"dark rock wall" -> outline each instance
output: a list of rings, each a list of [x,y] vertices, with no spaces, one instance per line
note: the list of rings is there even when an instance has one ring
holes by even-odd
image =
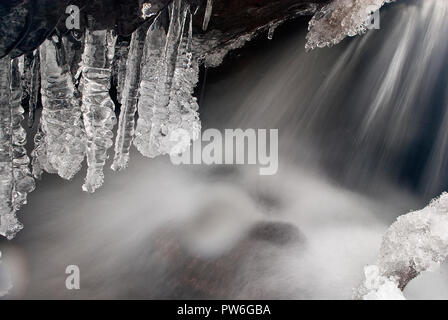
[[[87,15],[94,18],[93,28],[102,29],[107,28],[116,30],[119,35],[129,35],[140,25],[145,21],[140,17],[142,4],[150,1],[140,0],[0,0],[0,58],[8,54],[14,57],[31,51],[38,47],[48,35],[55,31],[61,33],[69,32],[65,26],[66,15],[65,10],[69,4],[77,5],[81,10],[81,29],[90,23],[87,19]],[[236,36],[268,23],[273,20],[279,19],[301,10],[311,3],[322,4],[329,0],[281,0],[277,1],[267,0],[214,0],[212,18],[208,30],[219,30],[224,34]],[[205,0],[189,0],[193,7],[199,7],[195,20],[195,31],[200,33],[204,12]],[[166,6],[171,0],[153,0],[154,4],[160,7]]]

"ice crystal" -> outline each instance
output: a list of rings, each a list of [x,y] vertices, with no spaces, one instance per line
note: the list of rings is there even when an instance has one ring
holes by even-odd
[[[82,57],[82,78],[81,82],[82,100],[82,110],[85,128],[87,136],[87,157],[88,169],[86,178],[82,189],[87,192],[92,193],[102,185],[104,178],[103,169],[107,156],[107,151],[113,144],[113,134],[112,130],[116,122],[116,119],[114,111],[115,107],[113,102],[109,95],[111,71],[116,37],[109,30],[91,30],[87,29],[85,36],[85,40],[84,51]]]
[[[314,15],[309,24],[309,31],[307,38],[306,49],[308,50],[337,44],[343,40],[346,36],[354,36],[365,32],[370,21],[373,12],[381,8],[385,4],[394,0],[338,0],[331,2],[323,7]]]
[[[74,94],[75,90],[69,66],[66,62],[65,51],[60,38],[54,36],[51,40],[47,40],[40,46],[41,79],[42,113],[38,132],[35,137],[35,148],[33,152],[33,173],[36,177],[40,177],[43,171],[54,173],[65,179],[71,179],[80,169],[85,156],[85,135],[82,123],[79,101]]]

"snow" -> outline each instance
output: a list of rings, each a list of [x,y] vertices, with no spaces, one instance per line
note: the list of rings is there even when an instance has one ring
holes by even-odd
[[[367,29],[367,25],[371,19],[372,13],[382,7],[386,3],[394,1],[392,0],[336,0],[324,6],[314,15],[309,24],[309,31],[307,38],[306,49],[311,50],[317,48],[330,47],[339,43],[347,36],[353,36],[364,33]]]
[[[384,236],[377,263],[373,266],[367,267],[365,273],[366,279],[356,295],[363,298],[369,297],[396,298],[396,290],[392,290],[392,285],[403,290],[410,281],[423,272],[432,270],[446,260],[448,253],[448,193],[443,193],[439,198],[435,199],[425,208],[402,216],[392,225]]]

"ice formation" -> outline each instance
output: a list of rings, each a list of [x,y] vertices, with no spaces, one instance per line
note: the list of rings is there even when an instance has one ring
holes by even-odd
[[[170,6],[170,23],[167,36],[158,18],[149,30],[145,41],[144,58],[142,69],[142,77],[139,90],[140,96],[138,107],[139,118],[137,124],[134,144],[143,155],[150,157],[155,157],[159,155],[172,153],[172,148],[178,143],[175,135],[181,132],[189,137],[188,141],[197,139],[201,128],[197,112],[198,104],[192,94],[198,80],[198,62],[193,58],[191,49],[192,37],[192,16],[187,5],[182,0],[175,0]],[[184,145],[179,151],[184,151],[189,145]]]
[[[65,50],[59,37],[55,36],[50,40],[46,40],[40,47],[41,81],[41,92],[43,108],[38,132],[35,137],[35,147],[32,153],[33,159],[33,173],[35,177],[40,178],[43,171],[50,173],[56,173],[64,179],[71,179],[80,169],[85,156],[85,135],[82,123],[79,101],[74,94],[74,87],[71,74],[65,56]]]
[[[116,86],[117,92],[117,100],[121,102],[122,100],[122,95],[124,87],[126,75],[126,67],[130,48],[129,47],[129,41],[121,41],[116,44],[114,60],[112,74],[113,82]]]
[[[10,239],[14,237],[16,233],[22,229],[22,224],[16,219],[16,212],[26,201],[27,194],[34,190],[35,185],[29,169],[29,159],[25,148],[26,140],[26,134],[21,125],[24,110],[21,105],[22,92],[20,83],[21,77],[19,72],[18,59],[11,60],[7,57],[0,60],[0,168],[0,234]]]
[[[208,25],[210,21],[212,13],[213,7],[213,0],[207,0],[207,2],[204,17],[203,24],[202,28],[204,32],[205,31],[208,29]]]
[[[367,26],[372,17],[372,13],[382,7],[386,3],[394,1],[392,0],[335,0],[324,6],[314,15],[309,24],[309,31],[307,38],[306,49],[308,50],[330,46],[337,44],[343,40],[347,36],[353,36],[364,33],[367,29]]]
[[[134,135],[135,127],[135,114],[137,109],[138,95],[138,91],[140,79],[141,59],[142,61],[143,50],[146,33],[144,28],[138,28],[132,35],[127,63],[126,62],[124,79],[123,92],[121,96],[121,108],[117,135],[115,143],[115,154],[113,163],[111,168],[116,171],[121,170],[126,168],[129,160],[129,152]]]
[[[270,24],[268,30],[268,36],[267,36],[269,40],[272,40],[274,36],[275,31],[277,28],[282,22],[274,22]]]
[[[403,290],[410,281],[424,271],[429,271],[434,267],[445,261],[448,255],[448,193],[444,193],[439,198],[434,200],[424,209],[401,216],[389,229],[384,237],[376,265],[367,267],[365,271],[366,279],[356,294],[356,298],[366,299],[371,298],[394,299],[399,297],[397,290]]]
[[[116,117],[114,112],[115,106],[109,95],[111,71],[116,38],[111,31],[105,30],[97,30],[93,31],[88,29],[85,35],[84,51],[82,57],[82,79],[80,84],[82,93],[82,112],[87,138],[87,158],[88,170],[84,185],[82,187],[84,191],[92,193],[102,185],[104,177],[103,170],[107,156],[107,151],[112,145],[113,134],[112,130],[116,122]]]
[[[28,193],[34,190],[35,186],[29,167],[29,159],[26,148],[26,133],[21,123],[24,118],[23,114],[24,110],[21,105],[22,92],[21,89],[21,79],[18,67],[18,58],[12,60],[11,65],[10,101],[11,127],[12,141],[11,139],[12,153],[13,181],[13,196],[12,201],[13,209],[17,211],[21,206],[27,202],[26,198]]]
[[[31,71],[32,61],[33,63],[32,55],[28,54],[27,55],[23,55],[18,58],[19,60],[19,70],[21,78],[21,84],[20,82],[22,94],[22,101],[28,101],[29,103],[29,99],[31,88]]]
[[[29,102],[29,109],[28,124],[30,127],[33,125],[35,116],[35,111],[37,108],[39,97],[41,77],[40,70],[40,56],[39,51],[37,48],[33,53],[33,57],[31,67],[31,80]]]

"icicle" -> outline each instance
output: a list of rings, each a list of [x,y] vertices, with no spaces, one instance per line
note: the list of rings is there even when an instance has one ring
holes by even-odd
[[[120,103],[122,99],[122,94],[125,82],[126,76],[126,68],[130,47],[129,41],[122,41],[119,43],[117,43],[115,50],[115,55],[113,65],[112,74],[113,82],[116,86],[117,90],[117,99]]]
[[[31,67],[32,69],[33,55],[31,54],[27,54],[20,57],[24,59],[21,61],[19,61],[19,71],[21,74],[21,85],[22,95],[21,99],[23,103],[24,106],[29,105],[30,94],[31,88],[32,76]],[[22,66],[20,65],[23,64]]]
[[[162,76],[161,71],[161,67],[164,49],[166,42],[166,35],[159,16],[148,30],[145,41],[144,51],[141,74],[141,80],[139,88],[138,115],[139,115],[135,134],[134,144],[139,151],[144,155],[149,157],[157,155],[155,151],[153,153],[150,141],[152,119],[156,101],[157,87],[158,82]]]
[[[33,157],[33,174],[39,178],[44,170],[51,173],[56,173],[64,179],[70,179],[80,170],[85,154],[85,135],[82,123],[79,103],[74,94],[75,90],[70,70],[65,58],[65,51],[61,39],[55,36],[52,40],[47,40],[40,46],[41,78],[42,76],[41,91],[43,108],[38,132],[35,137],[35,148],[32,153]]]
[[[39,100],[40,84],[41,79],[40,70],[40,58],[39,49],[36,49],[33,54],[33,59],[31,67],[31,82],[30,89],[29,106],[28,127],[32,127],[34,122],[35,116],[35,110],[37,109]]]
[[[11,125],[11,112],[9,104],[10,94],[10,81],[11,83],[10,60],[8,56],[0,60],[0,146],[0,234],[8,238],[13,238],[16,233],[22,229],[21,223],[17,219],[13,207],[12,198],[13,184],[12,147],[11,142],[12,138]]]
[[[28,167],[29,161],[25,148],[26,140],[26,134],[24,130],[21,126],[21,120],[23,120],[23,110],[21,106],[21,79],[18,67],[18,59],[11,60],[7,57],[0,60],[0,172],[0,234],[10,239],[14,237],[16,233],[22,229],[22,224],[17,220],[15,212],[26,202],[27,193],[31,192],[34,188],[34,181],[31,175]]]
[[[134,143],[138,150],[145,156],[154,157],[163,154],[171,154],[175,152],[181,152],[188,146],[182,146],[181,150],[171,150],[177,143],[177,137],[173,136],[179,133],[189,135],[188,144],[199,136],[200,128],[200,123],[196,112],[198,108],[196,99],[191,96],[198,80],[198,63],[192,59],[191,47],[192,33],[192,24],[191,13],[189,17],[189,25],[186,27],[188,9],[181,0],[175,0],[171,6],[171,19],[165,47],[162,53],[157,50],[152,51],[151,48],[158,48],[164,40],[162,27],[157,23],[148,33],[146,41],[146,48],[149,52],[145,59],[142,72],[142,82],[140,87],[139,116]]]
[[[72,31],[72,33],[70,36],[64,36],[62,39],[64,47],[66,59],[66,64],[68,65],[70,72],[72,76],[72,80],[75,85],[75,87],[78,80],[77,75],[80,68],[81,60],[83,42],[82,41],[83,36],[81,35],[79,36],[80,40],[77,39]],[[76,96],[80,93],[75,90]]]
[[[272,40],[274,35],[275,31],[280,24],[280,22],[276,22],[278,23],[272,23],[269,25],[268,34],[268,40]]]
[[[109,95],[111,71],[116,37],[112,35],[112,32],[105,30],[87,30],[85,37],[85,45],[82,60],[82,78],[81,82],[82,98],[82,110],[87,136],[87,156],[88,170],[84,185],[82,187],[84,191],[92,193],[102,185],[104,178],[103,169],[107,156],[107,151],[113,144],[112,140],[113,136],[112,129],[116,122],[116,118],[114,112],[114,104]]]
[[[191,48],[192,42],[192,16],[190,13],[188,26],[186,25],[182,35],[182,39],[177,58],[176,66],[170,98],[170,102],[168,106],[169,114],[169,120],[167,125],[169,134],[166,136],[170,139],[164,143],[166,147],[162,152],[171,154],[171,155],[185,152],[190,145],[190,140],[195,140],[200,136],[201,126],[197,112],[199,108],[197,101],[193,94],[198,81],[199,68],[197,60],[193,59]],[[187,135],[188,139],[183,139],[180,137],[173,136],[174,131],[178,134]],[[179,144],[179,140],[185,142],[185,144]],[[176,149],[172,146],[176,144]]]
[[[146,28],[139,28],[132,35],[128,57],[125,70],[125,79],[123,88],[123,92],[121,96],[121,111],[120,115],[117,135],[115,143],[115,152],[114,161],[111,167],[115,172],[126,168],[129,160],[129,151],[134,136],[135,124],[135,115],[137,107],[138,95],[138,90],[140,79],[140,71],[146,32]]]
[[[213,0],[207,0],[207,2],[204,17],[203,24],[202,28],[204,32],[205,31],[209,28],[208,27],[212,13],[213,5]]]
[[[22,92],[21,87],[21,78],[19,70],[18,60],[17,58],[12,60],[11,71],[11,93],[10,97],[11,119],[12,141],[12,155],[14,187],[13,192],[13,198],[12,202],[14,210],[19,210],[21,206],[27,203],[27,194],[33,191],[35,187],[34,178],[33,180],[29,166],[30,160],[27,154],[26,145],[26,133],[21,124],[24,118],[23,114],[24,111],[21,105]]]

